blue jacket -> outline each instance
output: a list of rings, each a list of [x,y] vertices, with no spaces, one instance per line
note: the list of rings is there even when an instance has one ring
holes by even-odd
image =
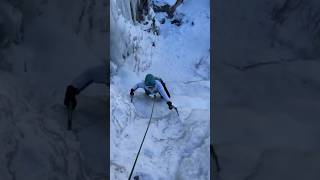
[[[150,94],[154,94],[159,93],[167,102],[171,100],[170,99],[164,89],[164,88],[159,80],[155,80],[156,82],[155,87],[152,89],[150,89],[146,86],[144,81],[141,82],[136,84],[133,88],[135,90],[139,88],[143,88],[148,95]]]

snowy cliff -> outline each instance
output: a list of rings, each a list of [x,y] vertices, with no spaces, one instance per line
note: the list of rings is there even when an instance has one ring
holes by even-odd
[[[142,90],[136,91],[132,104],[128,93],[135,83],[140,82],[148,72],[162,78],[166,83],[171,94],[173,104],[178,107],[180,116],[179,118],[174,110],[170,111],[164,101],[157,97],[152,122],[134,171],[134,176],[137,175],[144,180],[177,179],[186,180],[190,179],[208,180],[210,176],[209,169],[209,154],[210,132],[209,128],[210,88],[209,68],[210,64],[210,0],[194,0],[186,1],[177,8],[173,18],[169,18],[165,13],[155,13],[150,4],[150,9],[143,21],[138,22],[130,17],[130,4],[138,1],[128,1],[112,0],[110,5],[111,9],[110,19],[111,29],[111,72],[110,99],[111,103],[110,126],[111,135],[110,139],[111,179],[118,180],[127,179],[132,167],[143,136],[147,126],[152,106],[152,98],[145,96]],[[154,3],[167,3],[164,1],[158,1]],[[177,26],[176,22],[182,23]]]

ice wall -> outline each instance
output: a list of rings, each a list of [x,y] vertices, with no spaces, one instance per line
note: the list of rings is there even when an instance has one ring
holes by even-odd
[[[150,39],[154,39],[154,37],[146,32],[150,25],[150,21],[146,27],[142,27],[142,22],[139,22],[139,18],[144,17],[144,11],[140,8],[147,8],[142,5],[149,4],[143,0],[135,0],[125,1],[115,0],[111,0],[110,5],[110,32],[111,36],[110,43],[111,71],[111,75],[113,75],[117,72],[118,68],[128,61],[137,62],[140,64],[148,64],[148,62],[140,62],[141,60],[137,58],[136,54],[140,51],[143,51],[143,47],[141,45],[141,41],[148,39],[148,42]]]

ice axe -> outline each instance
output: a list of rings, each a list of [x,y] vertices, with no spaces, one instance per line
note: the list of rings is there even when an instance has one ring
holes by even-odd
[[[68,130],[71,130],[72,128],[72,115],[74,108],[74,103],[72,102],[70,102],[67,107],[68,121]]]
[[[210,149],[211,159],[212,157],[215,162],[216,166],[217,173],[218,172],[220,172],[220,165],[218,159],[218,157],[212,144],[210,144]]]
[[[175,110],[179,118],[179,115],[177,107],[173,106],[173,107]]]

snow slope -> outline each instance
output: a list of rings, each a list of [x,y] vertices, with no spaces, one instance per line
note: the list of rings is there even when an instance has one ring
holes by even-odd
[[[151,32],[143,31],[150,26],[135,23],[129,18],[125,17],[122,12],[129,8],[117,8],[120,1],[114,0],[111,3],[111,58],[112,62],[111,73],[112,73],[110,91],[111,110],[110,119],[111,143],[110,147],[111,171],[111,179],[116,180],[127,179],[130,172],[149,120],[153,101],[150,97],[145,96],[142,90],[136,92],[132,103],[130,103],[129,91],[134,84],[142,80],[147,73],[151,73],[162,78],[166,83],[171,94],[173,103],[179,108],[180,117],[173,111],[169,111],[165,102],[158,97],[155,103],[155,107],[151,125],[135,168],[134,175],[138,175],[143,179],[151,180],[170,179],[209,179],[209,154],[210,132],[209,128],[210,88],[209,68],[210,64],[210,55],[209,51],[210,45],[210,0],[199,1],[193,0],[187,1],[178,8],[175,17],[182,17],[183,24],[179,27],[173,24],[167,18],[165,24],[159,24],[160,35],[156,36]],[[156,13],[157,20],[161,20],[165,15]]]
[[[0,39],[1,43],[0,56],[0,134],[1,139],[0,172],[1,179],[23,179],[27,180],[42,179],[80,180],[85,179],[107,179],[107,155],[108,149],[106,143],[107,136],[106,117],[106,111],[105,107],[107,103],[106,95],[107,87],[94,85],[82,93],[78,100],[79,105],[74,113],[74,132],[66,132],[66,114],[63,101],[66,86],[80,73],[89,67],[106,62],[106,19],[105,12],[107,8],[104,2],[95,3],[91,1],[57,1],[53,2],[32,0],[33,1],[0,1]]]

